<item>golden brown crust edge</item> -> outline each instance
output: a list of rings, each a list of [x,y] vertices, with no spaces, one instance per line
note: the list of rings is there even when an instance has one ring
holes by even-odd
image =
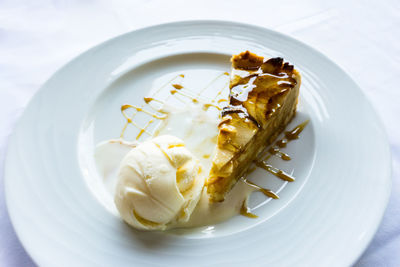
[[[264,58],[248,51],[246,51],[237,55],[233,55],[231,59],[232,65],[232,67],[238,69],[249,70],[256,69],[260,67],[264,60]]]

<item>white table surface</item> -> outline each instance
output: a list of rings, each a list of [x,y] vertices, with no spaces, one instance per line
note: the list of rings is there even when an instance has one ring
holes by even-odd
[[[158,0],[104,1],[88,0],[84,1],[72,0],[0,0],[0,266],[35,266],[17,238],[10,221],[4,201],[3,171],[8,139],[18,118],[31,97],[54,72],[71,59],[93,46],[110,38],[145,26],[181,20],[202,19],[232,20],[264,26],[290,35],[312,46],[328,56],[344,68],[360,86],[372,103],[385,124],[392,150],[393,162],[393,188],[389,204],[379,230],[368,248],[355,266],[400,266],[400,78],[400,0],[378,1],[319,1],[315,0],[299,1],[267,1],[263,0],[243,1],[224,1],[210,0],[194,1],[172,0],[164,1]]]

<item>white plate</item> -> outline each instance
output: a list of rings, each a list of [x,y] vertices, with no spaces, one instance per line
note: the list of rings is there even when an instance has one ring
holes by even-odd
[[[263,28],[230,22],[203,21],[166,24],[135,31],[110,40],[88,51],[72,61],[56,73],[38,92],[26,109],[10,142],[6,165],[6,198],[11,219],[21,241],[32,258],[41,266],[137,266],[152,265],[197,266],[201,265],[254,266],[266,265],[279,266],[346,266],[354,262],[366,247],[376,231],[384,211],[390,191],[390,153],[382,125],[360,89],[343,70],[315,50],[289,37]],[[255,220],[239,216],[218,226],[211,232],[196,232],[187,234],[138,232],[130,228],[101,204],[88,187],[86,177],[93,175],[90,167],[94,144],[105,139],[118,137],[123,121],[118,110],[121,104],[137,102],[164,79],[173,73],[187,71],[206,76],[213,72],[229,70],[229,56],[248,49],[265,56],[281,56],[295,65],[303,77],[299,114],[296,119],[310,118],[311,123],[307,127],[301,140],[294,142],[290,149],[296,159],[289,165],[297,179],[280,192],[280,199],[266,203],[256,210],[260,218]]]

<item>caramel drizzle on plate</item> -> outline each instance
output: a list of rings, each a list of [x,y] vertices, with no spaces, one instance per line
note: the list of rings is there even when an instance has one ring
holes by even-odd
[[[269,189],[261,187],[254,183],[249,181],[246,177],[258,167],[263,169],[267,171],[280,179],[287,182],[291,182],[296,181],[294,177],[280,169],[276,168],[269,164],[268,164],[267,160],[272,156],[277,156],[286,161],[291,160],[291,157],[285,153],[279,150],[279,148],[285,148],[290,141],[298,139],[301,132],[302,132],[309,122],[309,120],[307,120],[295,127],[291,130],[284,132],[284,138],[277,140],[274,145],[262,152],[253,163],[254,163],[256,167],[251,167],[248,169],[244,178],[244,182],[249,185],[254,187],[265,195],[274,199],[278,199],[279,197],[276,193]],[[247,217],[254,218],[258,217],[254,214],[249,212],[250,209],[247,206],[247,201],[244,201],[240,210],[240,214]]]
[[[257,157],[256,161],[264,161],[268,160],[271,156],[277,156],[286,161],[292,160],[291,159],[291,157],[287,154],[281,151],[280,148],[285,148],[289,142],[299,138],[300,133],[302,132],[309,122],[309,120],[306,120],[295,127],[291,130],[287,131],[284,132],[284,138],[278,140],[270,147],[266,150],[260,153],[261,154]]]
[[[136,136],[135,140],[139,140],[141,136],[145,133],[150,136],[153,134],[147,130],[150,126],[153,123],[157,120],[162,120],[167,118],[167,114],[163,113],[161,109],[156,108],[149,103],[154,102],[152,101],[162,104],[163,102],[154,98],[155,95],[157,94],[163,89],[172,83],[179,78],[183,78],[184,77],[183,73],[175,76],[156,90],[150,97],[146,97],[143,99],[144,101],[141,106],[129,105],[121,105],[121,114],[125,117],[126,121],[122,129],[120,134],[120,138],[123,139],[128,126],[128,125],[132,125],[140,131]],[[138,125],[133,119],[140,113],[144,113],[151,117],[147,121],[144,126]],[[129,109],[133,109],[134,111],[132,115],[129,115],[125,112]],[[153,112],[145,109],[145,106],[153,110]]]
[[[247,204],[247,200],[244,200],[240,209],[240,214],[247,217],[252,218],[258,218],[258,216],[250,212],[250,210]]]
[[[268,197],[270,197],[274,199],[279,199],[279,197],[276,193],[269,189],[261,187],[252,182],[251,182],[246,179],[244,179],[244,182],[249,185],[256,188],[258,190]]]
[[[223,72],[214,78],[204,87],[198,92],[196,92],[185,87],[182,83],[183,78],[185,78],[185,74],[180,74],[175,76],[159,88],[150,96],[143,98],[144,103],[139,106],[126,104],[121,106],[121,112],[126,120],[121,132],[120,139],[124,138],[125,132],[130,124],[139,130],[138,134],[136,136],[136,140],[139,140],[143,134],[150,136],[154,135],[149,129],[154,122],[166,119],[168,114],[162,111],[160,107],[156,107],[150,104],[154,102],[162,106],[168,101],[169,97],[168,97],[163,101],[156,98],[156,95],[164,89],[168,89],[169,85],[173,89],[169,89],[170,96],[172,96],[183,104],[189,103],[181,97],[190,99],[193,104],[201,103],[204,110],[208,110],[211,107],[221,110],[223,108],[219,105],[228,101],[225,99],[218,99],[224,90],[228,90],[229,78],[227,81],[222,88],[221,88],[213,99],[209,99],[202,96],[202,93],[212,86],[217,81],[223,77],[230,74],[226,72]],[[140,113],[143,113],[150,117],[143,126],[134,121],[135,117]],[[133,110],[132,114],[128,116],[127,110]]]

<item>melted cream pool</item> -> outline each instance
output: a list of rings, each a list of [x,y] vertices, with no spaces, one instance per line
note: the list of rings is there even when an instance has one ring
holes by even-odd
[[[173,135],[181,139],[185,142],[186,146],[199,160],[202,165],[204,172],[208,173],[211,167],[213,153],[216,143],[218,131],[218,110],[212,108],[204,109],[204,105],[195,103],[179,109],[165,106],[162,111],[167,115],[155,131],[154,136],[163,135]],[[192,214],[188,222],[174,225],[173,228],[180,227],[184,228],[189,227],[195,227],[215,224],[226,220],[240,213],[243,205],[247,202],[248,196],[258,188],[249,184],[242,180],[240,180],[229,194],[224,202],[220,203],[209,203],[205,187],[203,190],[200,200]],[[137,141],[129,142],[122,139],[113,139],[102,142],[96,146],[95,154],[95,158],[98,171],[103,178],[103,183],[105,195],[104,197],[108,207],[114,206],[113,199],[117,178],[117,174],[120,162],[129,151],[139,143]]]

